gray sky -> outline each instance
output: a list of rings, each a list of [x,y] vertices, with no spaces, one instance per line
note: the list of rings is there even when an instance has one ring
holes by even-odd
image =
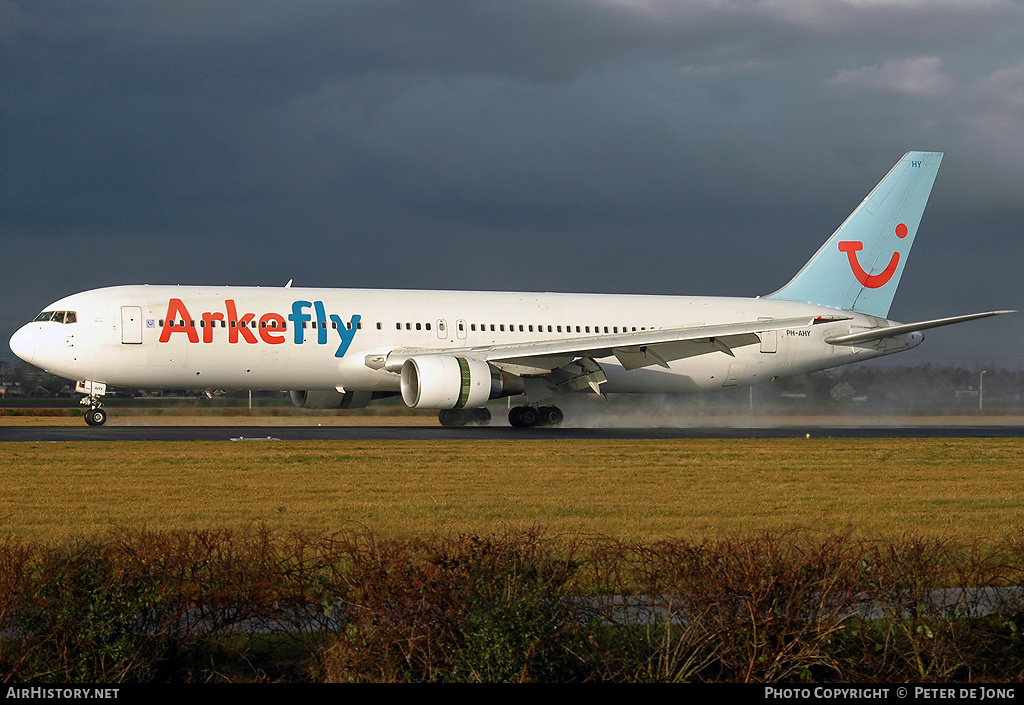
[[[890,316],[906,322],[998,308],[1023,308],[1024,217],[1024,5],[1004,0],[597,0],[238,2],[0,0],[0,236],[3,246],[0,354],[14,360],[5,343],[16,328],[58,297],[98,286],[139,283],[330,286],[578,291],[751,296],[771,292],[789,279],[906,150],[944,150],[945,158]],[[893,361],[1021,366],[1024,356],[1024,313],[930,332],[925,344]]]

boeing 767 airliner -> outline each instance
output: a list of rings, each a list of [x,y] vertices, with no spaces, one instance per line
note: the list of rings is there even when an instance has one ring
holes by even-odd
[[[566,392],[683,393],[750,385],[908,350],[923,342],[922,330],[1008,312],[992,311],[906,324],[886,320],[942,157],[940,152],[908,152],[787,285],[773,293],[756,298],[400,290],[167,286],[117,286],[74,294],[54,302],[11,337],[10,347],[22,360],[78,382],[88,424],[101,426],[107,418],[100,400],[109,384],[137,388],[290,390],[292,402],[306,408],[356,408],[397,393],[410,408],[437,409],[443,426],[489,423],[487,401],[508,396],[523,400],[508,413],[512,426],[558,425],[564,416],[551,400]]]

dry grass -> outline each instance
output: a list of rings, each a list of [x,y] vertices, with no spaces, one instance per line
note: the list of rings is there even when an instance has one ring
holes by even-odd
[[[547,532],[607,536],[642,541],[681,536],[693,539],[766,530],[796,530],[876,536],[921,535],[995,538],[1020,527],[1024,514],[1024,440],[1014,439],[754,439],[742,440],[566,441],[357,441],[301,442],[4,443],[5,466],[0,475],[0,531],[28,539],[52,539],[98,532],[114,526],[162,529],[238,527],[261,521],[269,526],[335,530],[365,527],[384,537],[457,532],[488,533],[540,526]]]

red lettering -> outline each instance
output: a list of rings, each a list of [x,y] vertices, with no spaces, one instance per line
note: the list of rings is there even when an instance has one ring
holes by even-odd
[[[238,341],[239,332],[247,343],[257,343],[256,338],[249,328],[250,322],[255,318],[255,314],[251,313],[247,313],[238,319],[235,303],[233,299],[226,299],[225,303],[227,310],[227,317],[229,324],[229,343],[236,344]]]
[[[170,299],[167,313],[161,333],[159,343],[165,343],[169,342],[171,334],[180,332],[186,333],[191,343],[199,343],[199,338],[198,333],[195,328],[190,314],[182,301],[176,298]],[[172,322],[179,317],[186,322],[184,326],[174,326]]]
[[[259,325],[259,333],[260,337],[265,343],[272,344],[280,344],[285,342],[284,335],[276,330],[284,330],[284,318],[280,315],[276,313],[267,313],[260,318]],[[273,321],[278,324],[273,328],[268,327],[268,324]]]
[[[212,343],[214,335],[213,330],[215,321],[224,321],[224,314],[218,312],[216,313],[206,312],[201,315],[204,322],[203,343]]]
[[[228,329],[228,342],[232,344],[243,342],[254,344],[258,342],[256,328],[260,340],[266,344],[275,345],[285,343],[286,319],[280,314],[272,312],[263,314],[256,323],[256,313],[245,313],[239,317],[236,302],[232,299],[225,299],[226,313],[216,312],[205,312],[201,313],[202,343],[213,343],[215,336],[214,329],[219,321],[223,327],[226,322]],[[159,343],[169,343],[172,333],[185,333],[191,343],[200,343],[200,337],[194,320],[181,299],[171,298],[168,304],[167,314],[162,325]]]

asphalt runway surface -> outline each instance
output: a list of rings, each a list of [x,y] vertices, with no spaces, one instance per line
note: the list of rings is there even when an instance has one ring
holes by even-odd
[[[737,438],[804,438],[808,435],[815,438],[1024,438],[1024,425],[832,426],[784,425],[769,427],[611,428],[580,428],[568,427],[523,429],[501,426],[450,428],[429,426],[190,426],[168,425],[88,427],[83,426],[16,426],[0,427],[0,442],[157,441],[257,441],[362,440],[571,440]]]

